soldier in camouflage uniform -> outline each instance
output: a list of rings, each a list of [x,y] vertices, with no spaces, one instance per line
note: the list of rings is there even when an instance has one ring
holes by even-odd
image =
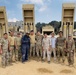
[[[60,58],[61,58],[60,54],[62,54],[62,61],[64,64],[65,58],[65,53],[64,48],[66,48],[66,40],[63,36],[63,32],[61,30],[59,33],[59,36],[56,40],[56,44],[57,52],[57,56],[58,62],[60,62]]]
[[[15,59],[16,61],[20,61],[21,59],[21,38],[20,33],[17,33],[17,37],[15,39],[15,49],[16,47],[15,54]]]
[[[51,42],[46,33],[45,32],[44,37],[42,41],[42,47],[43,53],[43,57],[42,61],[45,61],[46,55],[47,53],[47,60],[49,64],[50,62],[51,53],[50,50],[51,46]]]
[[[67,54],[69,66],[74,64],[74,56],[75,44],[73,38],[72,40],[72,35],[69,35],[67,43]]]
[[[43,37],[38,30],[36,37],[35,36],[36,42],[36,49],[37,57],[38,57],[41,55],[42,58],[42,41]],[[40,55],[39,54],[40,51]]]
[[[6,67],[4,66],[9,65],[9,58],[8,49],[9,45],[8,47],[9,44],[8,37],[7,33],[4,33],[4,37],[0,40],[0,51],[2,58],[2,67]]]

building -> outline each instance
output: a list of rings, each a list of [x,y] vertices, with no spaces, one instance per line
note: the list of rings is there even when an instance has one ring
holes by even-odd
[[[68,38],[68,35],[71,34],[73,35],[74,23],[74,16],[75,12],[74,14],[75,10],[75,4],[73,3],[64,3],[62,6],[62,20],[61,31],[63,31],[63,33],[64,37]]]
[[[23,21],[18,21],[14,22],[8,22],[8,31],[12,30],[17,31],[18,27],[20,27],[20,29],[23,29]]]
[[[54,29],[51,25],[47,25],[43,27],[42,30],[42,34],[48,33],[46,34],[50,35],[53,31],[54,33]]]
[[[3,33],[8,32],[8,28],[7,17],[6,10],[5,6],[0,6],[0,37],[4,36],[3,35]]]
[[[23,14],[23,22],[24,28],[24,32],[31,32],[29,31],[34,30],[35,32],[35,18],[34,13],[35,15],[34,10],[34,5],[32,4],[23,4],[22,8]]]

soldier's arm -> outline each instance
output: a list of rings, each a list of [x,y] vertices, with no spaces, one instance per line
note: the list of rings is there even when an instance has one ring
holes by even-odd
[[[10,50],[10,41],[8,39],[8,50]]]
[[[74,39],[72,45],[72,50],[75,50],[75,44]]]
[[[29,48],[30,46],[30,36],[29,38]]]
[[[2,38],[0,41],[0,54],[2,54]]]
[[[8,39],[9,43],[9,47],[10,47],[11,39],[9,35]]]
[[[51,38],[49,41],[50,43],[49,42],[50,45],[50,49],[51,47]]]
[[[1,46],[1,42],[0,45],[0,51],[2,49]]]
[[[10,46],[11,42],[11,40],[12,39],[8,38],[9,43],[8,46],[9,50],[11,50]]]
[[[2,50],[1,45],[0,43],[0,54],[2,54]]]
[[[37,41],[37,36],[35,36],[35,40]]]
[[[55,45],[57,49],[57,45],[58,39],[57,37],[55,41],[56,41]]]
[[[36,34],[35,37],[35,45],[37,41],[36,40]]]
[[[52,49],[51,48],[51,40],[49,38],[49,49],[48,50]]]
[[[14,43],[16,48],[17,48],[17,42],[15,37]]]
[[[64,48],[66,48],[66,38],[64,38]]]
[[[42,43],[42,49],[43,51],[44,40],[43,38]]]

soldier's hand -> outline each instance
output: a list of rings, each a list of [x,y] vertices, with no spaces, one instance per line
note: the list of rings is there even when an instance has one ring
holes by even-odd
[[[16,47],[16,50],[18,50],[18,47]]]
[[[48,48],[49,52],[51,48]]]
[[[42,51],[44,51],[44,49],[42,47]]]
[[[70,51],[73,52],[73,50]]]
[[[13,49],[9,48],[10,51]]]
[[[0,50],[0,54],[2,54],[2,50]]]
[[[57,48],[54,49],[57,51]]]

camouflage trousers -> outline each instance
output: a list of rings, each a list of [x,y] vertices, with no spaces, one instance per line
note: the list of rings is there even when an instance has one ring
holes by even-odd
[[[32,55],[32,53],[34,57],[35,55],[35,44],[31,44],[30,47],[30,58]]]
[[[73,65],[74,63],[74,50],[72,53],[71,50],[67,53],[67,57],[69,65]]]
[[[42,58],[42,45],[40,44],[36,44],[36,49],[37,57],[41,56]]]
[[[1,64],[2,62],[2,66],[10,65],[9,64],[9,55],[8,50],[3,50],[2,57],[1,55],[2,60]]]
[[[13,61],[15,61],[15,51],[14,46],[10,46],[11,51],[10,49],[9,53],[9,57],[10,63]]]
[[[64,47],[60,46],[58,46],[57,49],[57,57],[58,61],[60,61],[61,55],[62,53],[62,62],[66,61],[65,60],[65,54]]]
[[[16,61],[20,61],[21,59],[22,54],[21,53],[21,46],[18,46],[18,49],[15,50],[15,59]]]

